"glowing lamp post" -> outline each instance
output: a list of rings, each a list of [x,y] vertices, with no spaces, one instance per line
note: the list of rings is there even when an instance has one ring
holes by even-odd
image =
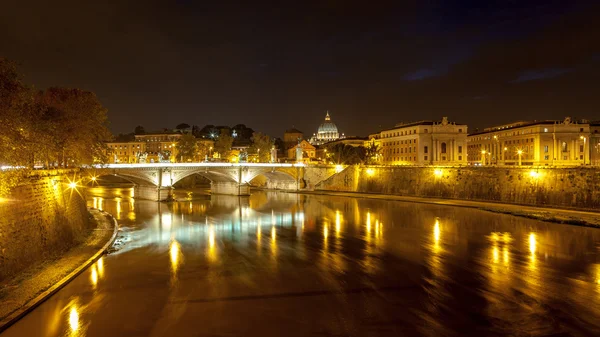
[[[485,159],[486,151],[484,150],[481,151],[482,157],[482,166],[485,166]]]
[[[522,160],[522,155],[523,151],[519,149],[517,152],[518,156],[518,166],[521,166]]]

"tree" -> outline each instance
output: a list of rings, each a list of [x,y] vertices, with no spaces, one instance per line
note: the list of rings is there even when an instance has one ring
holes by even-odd
[[[257,154],[259,162],[270,162],[270,151],[273,146],[273,142],[271,138],[267,135],[263,134],[260,132],[254,132],[252,138],[252,145],[250,148],[250,152],[253,154]]]
[[[142,135],[146,133],[144,127],[140,125],[139,125],[135,127],[134,134],[137,135]]]
[[[378,144],[377,144],[373,141],[371,141],[368,146],[365,147],[365,156],[366,164],[373,164],[377,162],[377,158],[380,153],[380,148]]]
[[[349,165],[355,164],[364,163],[366,158],[366,150],[363,146],[359,146],[355,147],[349,145],[343,144],[336,144],[336,145],[327,147],[328,158],[336,164],[340,164]]]
[[[227,159],[230,155],[233,142],[233,138],[226,129],[222,129],[215,143],[214,147],[214,151],[217,152],[222,159]]]
[[[196,159],[197,150],[196,137],[189,133],[185,133],[178,141],[176,146],[178,153],[179,158],[181,162],[185,162],[192,161]]]
[[[202,133],[201,135],[200,129],[197,125],[193,125],[192,128],[192,135],[193,135],[197,138],[202,138]]]
[[[190,125],[185,123],[181,123],[176,126],[177,131],[178,130],[182,130],[189,129],[190,127]]]
[[[44,116],[45,110],[34,90],[22,83],[21,76],[18,72],[15,63],[0,57],[0,143],[2,147],[0,154],[0,163],[16,166],[33,167],[36,163],[43,162],[47,163],[53,159],[51,131],[52,127]]]
[[[237,124],[231,129],[236,131],[237,135],[237,140],[241,142],[246,142],[251,140],[254,134],[254,129],[250,128],[243,124]]]
[[[78,89],[52,87],[43,92],[41,100],[46,108],[45,113],[46,120],[51,124],[53,146],[63,166],[68,163],[72,165],[89,164],[96,162],[106,162],[106,151],[104,142],[110,140],[111,135],[108,129],[107,110],[103,107],[94,93]]]
[[[133,133],[123,134],[119,133],[115,138],[115,141],[118,142],[127,142],[134,141],[135,139],[135,134]]]
[[[205,138],[216,139],[218,136],[220,132],[214,125],[205,125],[204,127],[199,130],[199,136],[203,138]]]

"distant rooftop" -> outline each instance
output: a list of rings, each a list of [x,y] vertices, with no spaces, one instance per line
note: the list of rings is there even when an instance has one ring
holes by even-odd
[[[285,133],[298,133],[303,134],[303,132],[295,128],[292,128],[285,130],[284,134]]]

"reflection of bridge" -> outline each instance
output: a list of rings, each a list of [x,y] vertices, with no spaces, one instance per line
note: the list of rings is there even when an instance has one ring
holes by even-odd
[[[248,195],[250,191],[250,182],[261,175],[266,179],[265,187],[271,189],[296,190],[304,187],[307,167],[302,164],[256,163],[149,163],[147,164],[112,164],[95,166],[97,175],[115,175],[135,183],[135,196],[139,198],[157,200],[164,200],[169,198],[176,183],[185,178],[195,174],[205,177],[211,181],[211,194]],[[317,176],[327,177],[336,172],[333,167],[310,168],[321,171]]]

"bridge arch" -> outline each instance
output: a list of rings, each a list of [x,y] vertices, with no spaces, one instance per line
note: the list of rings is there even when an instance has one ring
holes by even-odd
[[[172,175],[171,182],[171,186],[175,185],[178,182],[187,177],[194,175],[199,175],[211,181],[211,183],[216,182],[237,182],[230,172],[223,172],[212,170],[200,169],[192,170],[177,172]]]

